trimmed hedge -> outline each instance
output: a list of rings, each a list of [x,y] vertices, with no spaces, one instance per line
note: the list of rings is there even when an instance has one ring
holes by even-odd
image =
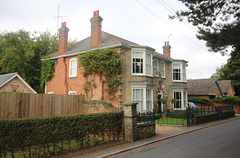
[[[223,96],[225,97],[215,99],[216,102],[219,102],[229,104],[236,105],[240,105],[240,98],[237,96]]]
[[[40,118],[27,119],[7,120],[0,120],[0,157],[6,157],[10,153],[12,157],[20,157],[15,155],[21,153],[23,157],[35,157],[56,155],[64,150],[64,144],[69,144],[69,150],[71,146],[70,143],[74,141],[78,148],[87,145],[99,143],[103,143],[106,139],[106,135],[109,142],[111,140],[119,139],[119,135],[122,130],[122,112],[111,112],[109,113],[101,113],[95,114],[63,116],[59,116]]]
[[[211,105],[212,104],[210,100],[209,100],[205,98],[198,97],[194,98],[188,98],[188,102],[198,103],[207,105]]]

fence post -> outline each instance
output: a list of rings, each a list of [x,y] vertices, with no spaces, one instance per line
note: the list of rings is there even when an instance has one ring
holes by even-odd
[[[125,139],[133,142],[134,141],[138,140],[139,138],[138,132],[137,119],[137,112],[136,107],[137,103],[123,103],[124,107],[123,105],[124,119],[124,135]]]

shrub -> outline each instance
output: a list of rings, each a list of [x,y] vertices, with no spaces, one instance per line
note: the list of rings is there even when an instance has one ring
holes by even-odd
[[[70,150],[71,142],[77,144],[75,147],[82,147],[85,145],[89,145],[93,143],[102,142],[106,141],[105,136],[108,135],[108,141],[118,138],[121,131],[122,119],[122,113],[118,112],[112,112],[108,113],[101,113],[95,114],[63,116],[59,116],[40,118],[27,119],[7,120],[0,120],[0,157],[7,157],[7,153],[11,153],[11,157],[26,157],[25,155],[29,155],[27,157],[39,157],[51,155],[55,155],[64,150],[64,144],[68,144]],[[21,153],[23,155],[19,156],[20,155],[15,156],[17,152],[17,154]]]
[[[237,96],[223,96],[225,97],[215,99],[215,101],[223,103],[230,104],[240,105],[240,98]]]
[[[199,104],[211,105],[211,101],[205,98],[197,97],[195,98],[188,98],[188,102],[201,103]]]

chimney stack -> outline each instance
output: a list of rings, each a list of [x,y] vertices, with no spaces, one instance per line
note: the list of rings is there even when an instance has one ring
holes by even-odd
[[[103,19],[99,16],[99,10],[93,12],[93,16],[90,20],[91,24],[91,48],[98,47],[101,42],[101,31],[102,33],[101,27],[102,25],[101,24]]]
[[[165,45],[163,47],[163,55],[169,58],[171,58],[171,51],[170,53],[171,46],[169,45],[169,41],[165,42]]]
[[[58,51],[59,55],[61,55],[68,50],[68,32],[69,30],[66,26],[66,22],[63,22],[60,29],[59,30],[59,46]]]

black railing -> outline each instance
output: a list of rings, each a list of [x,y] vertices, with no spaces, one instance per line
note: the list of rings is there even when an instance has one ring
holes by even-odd
[[[155,116],[154,111],[146,111],[144,112],[140,112],[142,113],[138,112],[137,122],[140,124],[153,123],[155,122]]]
[[[207,114],[214,113],[225,112],[234,111],[234,109],[233,105],[229,105],[231,106],[217,106],[207,107],[203,107],[197,108],[197,114]]]

